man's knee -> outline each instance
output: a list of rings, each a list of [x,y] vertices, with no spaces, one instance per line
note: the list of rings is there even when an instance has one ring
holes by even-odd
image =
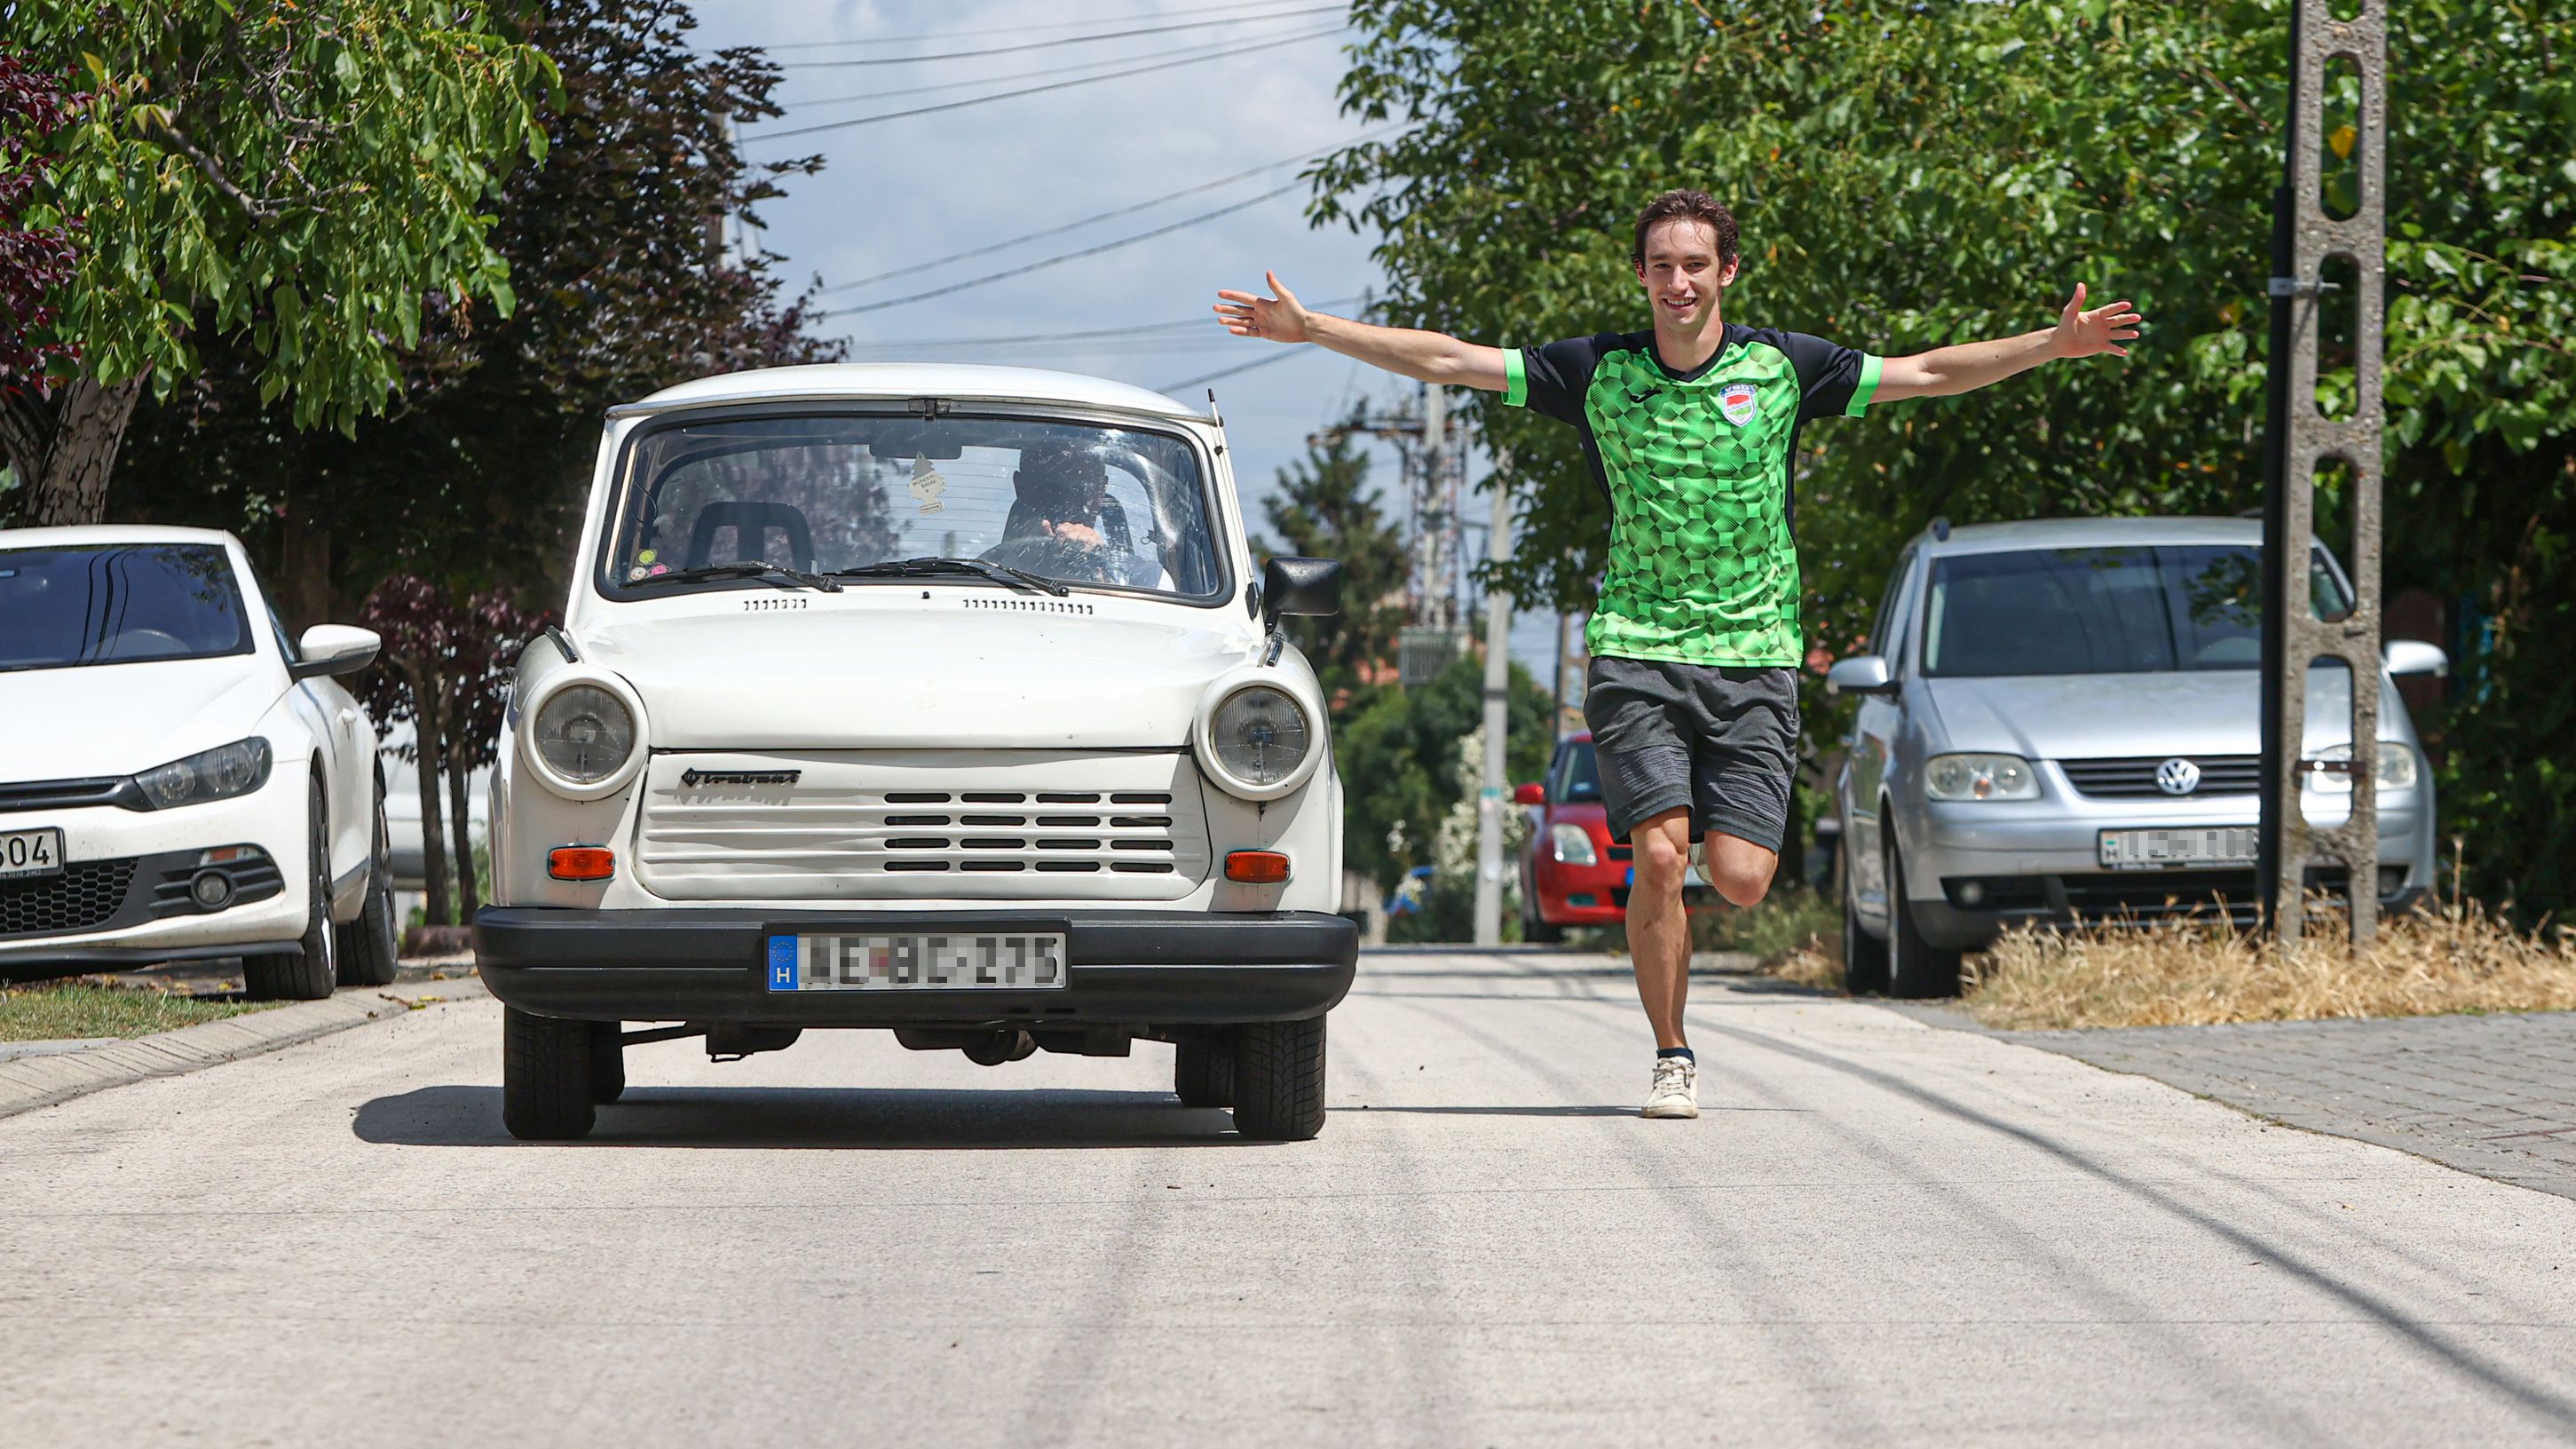
[[[1759,904],[1766,896],[1773,874],[1771,869],[1765,868],[1758,871],[1739,869],[1720,872],[1711,882],[1725,900],[1740,908],[1748,908]]]
[[[1686,835],[1679,826],[1667,826],[1667,817],[1658,817],[1632,830],[1633,859],[1638,886],[1653,891],[1677,891],[1682,884],[1689,862],[1689,846]]]
[[[1755,906],[1765,898],[1778,864],[1777,854],[1739,842],[1729,847],[1718,843],[1723,837],[1712,835],[1704,854],[1703,875],[1725,900],[1741,909]]]

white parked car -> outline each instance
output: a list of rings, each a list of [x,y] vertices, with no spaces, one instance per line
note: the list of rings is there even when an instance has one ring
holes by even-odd
[[[1258,1139],[1310,1138],[1322,1125],[1326,1017],[1352,982],[1358,931],[1338,914],[1342,802],[1316,679],[1277,619],[1335,609],[1340,565],[1315,559],[1252,560],[1220,420],[1131,385],[994,366],[829,365],[710,377],[610,412],[564,623],[524,652],[491,792],[493,903],[476,920],[477,961],[505,1013],[504,1122],[521,1138],[578,1137],[622,1090],[625,1021],[680,1023],[635,1036],[702,1034],[711,1056],[779,1049],[813,1028],[890,1028],[907,1048],[957,1050],[992,1066],[1041,1050],[1118,1056],[1139,1039],[1171,1043],[1182,1102],[1233,1108],[1237,1129]]]
[[[327,624],[288,639],[239,541],[224,532],[156,527],[97,526],[0,531],[0,978],[25,979],[186,959],[242,956],[250,996],[320,998],[339,985],[391,982],[396,950],[374,732],[361,707],[334,678],[365,668],[380,647],[374,632]]]

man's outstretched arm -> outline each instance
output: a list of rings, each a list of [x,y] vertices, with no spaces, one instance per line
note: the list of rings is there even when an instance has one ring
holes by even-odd
[[[1284,343],[1312,343],[1379,368],[1428,383],[1465,386],[1491,391],[1507,391],[1507,361],[1503,349],[1468,343],[1437,332],[1384,327],[1306,310],[1271,271],[1264,274],[1273,296],[1222,289],[1213,310],[1232,334]]]
[[[2129,349],[2118,344],[2136,339],[2141,316],[2127,300],[2084,311],[2086,289],[2080,282],[2056,326],[2009,338],[1945,347],[1910,356],[1885,358],[1875,396],[1877,402],[1964,393],[1999,382],[2051,360],[2107,353],[2125,357]]]

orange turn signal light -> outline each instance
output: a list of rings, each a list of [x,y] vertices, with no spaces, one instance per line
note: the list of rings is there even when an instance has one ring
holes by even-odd
[[[568,881],[605,881],[613,878],[615,867],[614,852],[605,846],[557,846],[549,851],[548,862],[549,875],[554,879]]]
[[[1283,853],[1272,851],[1243,850],[1231,852],[1225,857],[1225,876],[1230,881],[1254,884],[1277,884],[1287,882],[1290,874],[1289,858]]]

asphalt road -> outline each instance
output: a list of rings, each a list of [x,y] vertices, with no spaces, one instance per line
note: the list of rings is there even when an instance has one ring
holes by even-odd
[[[2388,1149],[2271,1126],[2161,1085],[1861,1005],[1738,980],[1704,982],[1692,1014],[1706,1113],[1699,1121],[1640,1121],[1648,1040],[1618,963],[1574,955],[1374,955],[1333,1023],[1332,1119],[1314,1144],[1256,1146],[1168,1097],[1169,1049],[982,1068],[870,1034],[814,1037],[790,1052],[712,1066],[691,1041],[634,1049],[631,1094],[583,1145],[515,1145],[498,1127],[499,1007],[454,1003],[249,1060],[0,1120],[0,1444],[1701,1444],[2509,1444],[2576,1438],[2576,1202],[2462,1174]]]

